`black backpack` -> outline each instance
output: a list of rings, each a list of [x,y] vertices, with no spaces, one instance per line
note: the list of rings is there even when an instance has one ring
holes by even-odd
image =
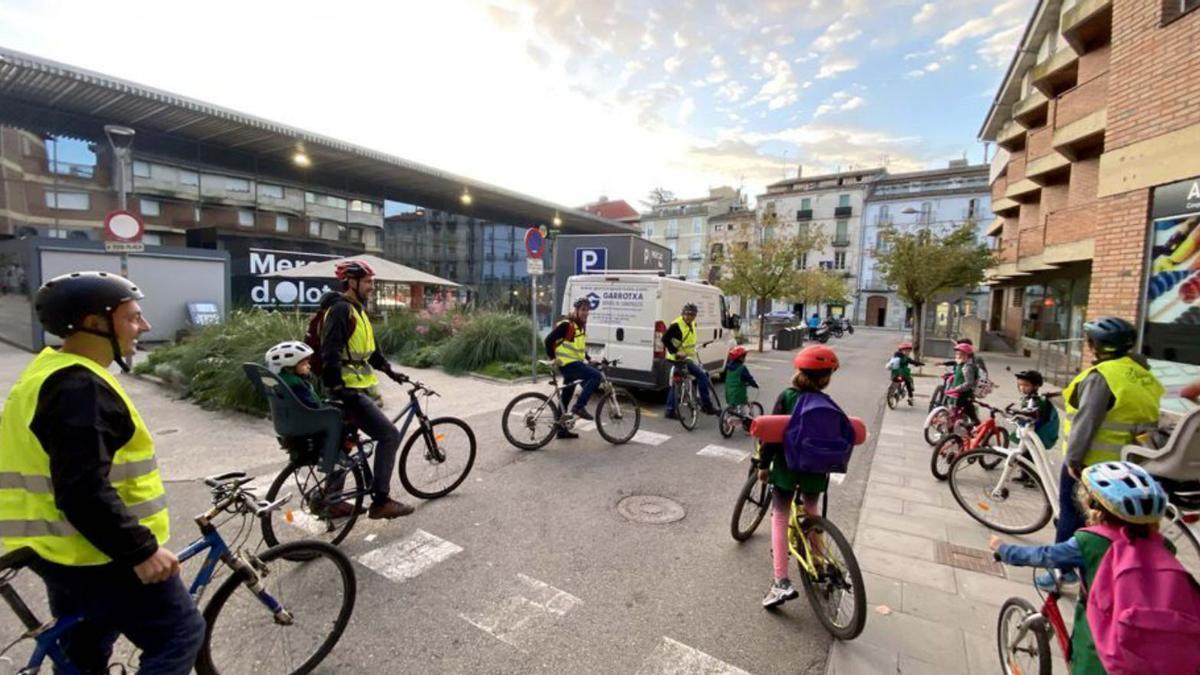
[[[321,339],[324,319],[329,309],[339,301],[348,301],[340,294],[331,292],[321,299],[318,309],[310,319],[303,342],[313,350],[313,354],[309,360],[312,372],[315,376],[320,376],[323,368],[323,363],[321,359]],[[351,335],[356,329],[356,318],[355,313],[351,312],[350,317],[350,331]]]

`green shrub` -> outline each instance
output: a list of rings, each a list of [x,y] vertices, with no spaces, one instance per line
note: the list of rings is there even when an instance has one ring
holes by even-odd
[[[475,314],[445,345],[442,351],[442,365],[448,372],[455,373],[480,370],[490,363],[520,361],[529,356],[533,332],[532,323],[528,318],[511,313],[490,312]]]
[[[430,368],[441,364],[443,345],[432,344],[419,347],[411,348],[401,353],[398,357],[398,361],[404,366],[420,368]]]
[[[493,362],[476,371],[480,374],[501,379],[512,380],[530,376],[531,372],[530,362]],[[539,375],[549,375],[552,369],[539,363],[536,370]]]
[[[303,339],[309,315],[251,309],[231,312],[224,323],[208,327],[185,341],[156,349],[143,361],[136,365],[135,373],[152,374],[184,389],[186,394],[205,407],[264,413],[267,403],[259,396],[242,370],[242,364],[246,362],[262,363],[265,351],[278,342]]]

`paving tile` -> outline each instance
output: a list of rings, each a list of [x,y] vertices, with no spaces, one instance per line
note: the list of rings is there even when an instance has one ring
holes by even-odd
[[[934,564],[922,559],[905,556],[864,546],[856,548],[855,553],[862,569],[884,577],[935,588],[948,593],[956,592],[957,586],[953,568]]]
[[[874,613],[869,614],[863,633],[857,640],[895,651],[901,659],[912,658],[940,667],[938,673],[964,673],[968,669],[961,633],[957,628],[919,618],[900,612],[894,612],[885,616]]]
[[[947,593],[929,588],[904,585],[902,589],[903,603],[901,607],[904,613],[948,626],[953,626],[971,634],[982,636],[994,636],[1001,600],[995,603],[975,601],[954,593]]]
[[[904,511],[904,506],[901,500],[893,498],[874,495],[866,495],[863,504],[863,509],[871,511],[883,511],[901,515]]]
[[[943,522],[916,517],[884,512],[871,511],[866,513],[862,520],[863,524],[884,529],[915,535],[941,541],[947,540],[946,533],[947,526]]]
[[[905,502],[904,509],[905,514],[941,521],[949,525],[968,525],[976,522],[960,509],[953,509],[912,502]]]
[[[907,656],[901,656],[899,663],[899,672],[904,675],[944,675],[946,672],[946,666],[933,664],[918,658]]]
[[[869,612],[874,612],[876,607],[885,606],[898,611],[902,604],[902,582],[864,571],[863,575]]]
[[[859,546],[866,546],[885,551],[932,562],[936,560],[935,553],[936,543],[931,539],[904,533],[868,526],[859,530],[855,543]]]
[[[905,486],[905,477],[903,476],[880,471],[872,471],[868,479],[868,485],[875,483],[899,486]]]
[[[898,656],[894,649],[876,646],[866,642],[861,636],[856,640],[849,642],[834,641],[830,651],[826,675],[890,675],[898,672]]]
[[[964,597],[976,601],[996,605],[1001,605],[1010,597],[1017,596],[1026,598],[1040,606],[1040,601],[1031,580],[1022,580],[1018,581],[1003,579],[988,575],[959,569],[954,569],[954,573],[957,584],[957,592]]]
[[[934,490],[925,490],[918,488],[889,485],[868,485],[867,494],[877,494],[881,496],[900,499],[905,501],[922,503],[942,507],[947,506],[943,501],[943,496]]]

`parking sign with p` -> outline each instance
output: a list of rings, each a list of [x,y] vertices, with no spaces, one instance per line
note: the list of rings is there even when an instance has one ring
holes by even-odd
[[[607,271],[607,248],[577,248],[575,251],[575,274],[586,274]]]

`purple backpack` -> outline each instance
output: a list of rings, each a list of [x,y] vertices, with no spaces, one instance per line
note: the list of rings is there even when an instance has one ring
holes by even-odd
[[[1193,578],[1165,546],[1162,535],[1156,532],[1147,538],[1130,539],[1123,529],[1108,523],[1083,529],[1112,541],[1110,547],[1103,557],[1087,592],[1087,619],[1100,661],[1109,675],[1126,675],[1152,673],[1195,673],[1200,666],[1200,589]]]
[[[831,398],[822,392],[807,392],[800,394],[784,434],[785,457],[788,468],[795,472],[822,473],[846,473],[855,438],[854,430],[847,416]]]

